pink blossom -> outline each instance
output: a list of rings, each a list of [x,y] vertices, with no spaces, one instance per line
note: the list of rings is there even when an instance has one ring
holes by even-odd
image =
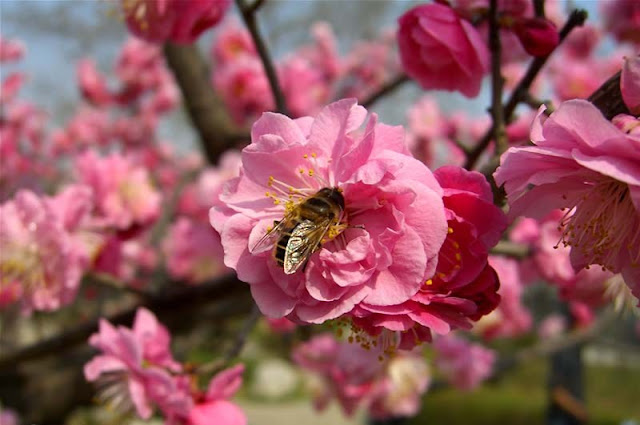
[[[335,80],[343,74],[344,65],[338,53],[337,41],[331,25],[327,22],[319,21],[312,24],[311,31],[314,41],[314,45],[301,49],[297,54],[309,61],[312,67],[321,73],[326,82],[330,82]]]
[[[554,338],[559,336],[567,330],[567,321],[565,317],[559,314],[551,314],[542,320],[538,326],[538,334],[539,338],[544,339],[549,339]]]
[[[381,352],[379,348],[374,348],[366,350],[357,344],[337,341],[331,334],[326,333],[315,336],[311,340],[296,347],[292,354],[293,360],[304,370],[316,376],[320,380],[320,385],[313,394],[314,409],[323,411],[334,397],[339,403],[344,413],[348,416],[352,416],[360,405],[367,405],[378,390],[379,380],[383,378],[384,363],[380,358]]]
[[[562,245],[571,247],[570,260],[575,271],[595,263],[614,273],[621,272],[627,284],[636,294],[640,293],[640,252],[637,248],[640,240],[640,139],[622,132],[605,118],[591,103],[581,100],[565,101],[550,117],[545,117],[543,106],[532,126],[531,137],[534,147],[512,147],[501,157],[501,165],[494,175],[498,184],[504,184],[510,206],[510,216],[514,218],[522,214],[540,219],[554,209],[565,209],[560,224]]]
[[[112,96],[107,86],[105,77],[97,70],[94,62],[90,59],[85,59],[78,62],[76,69],[79,87],[84,97],[90,102],[98,106],[103,106],[109,104],[112,100]]]
[[[481,332],[485,338],[506,337],[512,337],[520,335],[530,330],[532,325],[532,319],[530,313],[522,303],[523,284],[519,275],[518,262],[515,260],[503,257],[493,256],[489,256],[489,262],[496,271],[500,280],[500,288],[498,293],[502,299],[496,310],[487,317],[487,323],[482,328]]]
[[[23,56],[25,51],[25,47],[22,42],[15,40],[10,40],[4,37],[0,36],[0,63],[2,63],[20,60]]]
[[[20,89],[26,78],[24,74],[19,72],[15,72],[8,75],[2,82],[0,86],[0,104],[5,104],[10,102],[14,100],[17,96]]]
[[[178,43],[192,43],[198,38],[200,34],[221,20],[231,2],[230,0],[194,0],[187,2],[179,0],[122,0],[122,6],[128,28],[135,35],[151,42],[160,42],[170,41]]]
[[[73,153],[88,147],[94,148],[101,146],[105,146],[112,140],[113,134],[112,124],[108,112],[92,108],[80,108],[67,124],[66,128],[58,130],[52,136],[55,153]]]
[[[600,7],[603,17],[605,29],[613,34],[618,41],[629,41],[635,43],[640,43],[640,3],[634,0],[600,0]]]
[[[288,319],[283,317],[283,318],[274,319],[270,318],[264,318],[270,330],[276,333],[281,333],[281,334],[293,332],[297,328],[296,324]]]
[[[0,239],[2,247],[2,255],[0,259],[0,283],[3,292],[19,284],[23,312],[29,313],[33,310],[41,310],[52,311],[70,303],[74,300],[85,265],[85,258],[66,230],[64,221],[54,210],[46,199],[26,190],[20,190],[14,199],[0,205]]]
[[[590,56],[601,39],[602,35],[598,28],[592,25],[586,24],[584,25],[573,29],[566,39],[563,41],[562,50],[567,53],[569,57],[585,59]]]
[[[145,226],[154,221],[159,213],[161,194],[153,187],[147,170],[133,163],[132,159],[115,153],[103,158],[98,157],[93,151],[88,151],[77,158],[75,163],[79,181],[91,187],[95,194],[98,214],[102,217],[106,225],[110,225],[120,230],[129,230],[133,225]]]
[[[260,60],[255,57],[242,56],[228,65],[214,70],[213,83],[216,90],[221,96],[234,121],[239,124],[253,120],[263,112],[275,108],[270,87]]]
[[[8,409],[0,406],[0,425],[19,425],[19,418],[16,412],[11,409]]]
[[[210,53],[217,66],[223,66],[235,60],[244,55],[257,57],[257,54],[253,40],[247,29],[236,20],[232,20],[228,23],[221,25],[212,44]]]
[[[407,352],[402,351],[390,358],[386,365],[384,377],[378,385],[378,388],[369,407],[369,413],[373,418],[382,419],[392,417],[411,417],[416,415],[421,408],[422,398],[430,383],[430,372],[426,362],[420,352],[413,351]]]
[[[146,419],[151,418],[154,403],[167,415],[186,415],[192,407],[192,400],[190,395],[180,383],[179,379],[173,378],[166,369],[177,372],[182,368],[173,358],[169,350],[170,335],[165,327],[158,323],[154,315],[143,307],[137,311],[132,330],[121,326],[116,328],[104,319],[100,320],[98,333],[93,334],[88,343],[102,352],[85,365],[84,372],[87,381],[96,382],[102,391],[98,396],[101,401],[111,403],[113,407],[126,411],[134,409],[141,418]]]
[[[398,42],[402,63],[407,74],[416,80],[425,89],[442,89],[452,91],[456,90],[468,97],[478,96],[483,77],[489,69],[489,52],[480,35],[470,23],[460,18],[452,8],[441,4],[435,3],[415,7],[399,18]]]
[[[313,64],[306,60],[298,56],[293,56],[280,65],[279,70],[279,78],[282,83],[282,90],[287,102],[288,107],[293,117],[308,115],[317,113],[330,99],[330,88],[327,81],[319,70],[315,68]]]
[[[625,58],[623,64],[621,76],[621,84],[620,86],[623,99],[626,105],[634,115],[640,115],[640,55],[636,55],[634,56]]]
[[[242,374],[244,370],[244,365],[238,365],[220,372],[212,378],[209,384],[208,389],[204,396],[190,411],[187,419],[184,425],[209,425],[213,423],[217,425],[244,425],[248,422],[246,416],[238,406],[228,401],[237,391],[240,387],[242,383]]]
[[[559,34],[557,28],[550,20],[542,18],[527,18],[516,21],[513,27],[515,33],[518,37],[524,48],[530,54],[539,57],[549,55],[559,43]]]
[[[492,351],[478,344],[474,344],[460,338],[450,335],[445,337],[441,337],[435,340],[433,344],[436,354],[435,365],[457,389],[465,391],[470,391],[476,388],[486,379],[491,375],[495,359],[495,353]]]
[[[400,332],[400,340],[396,345],[402,349],[409,349],[423,341],[430,341],[432,332],[444,335],[457,328],[470,329],[472,320],[476,321],[496,308],[501,298],[497,293],[499,286],[498,276],[487,262],[488,249],[497,243],[506,225],[506,217],[492,202],[492,194],[487,181],[480,173],[467,171],[459,167],[447,166],[437,170],[434,175],[444,190],[443,197],[449,228],[447,237],[440,250],[437,268],[434,276],[426,281],[409,300],[397,305],[372,305],[364,301],[352,312],[354,324],[374,335],[388,331]]]
[[[630,115],[623,114],[619,114],[612,119],[612,123],[617,127],[623,132],[628,134],[631,136],[640,137],[640,118],[635,117]]]
[[[181,217],[173,223],[163,244],[163,248],[166,258],[168,270],[172,277],[194,283],[198,283],[225,273],[229,270],[223,265],[223,250],[218,233],[207,223],[196,222],[185,217]]]
[[[371,116],[363,133],[358,131],[366,117],[366,111],[351,98],[328,105],[315,117],[304,117],[295,121],[278,114],[266,113],[252,127],[252,144],[243,150],[240,177],[230,181],[211,211],[211,223],[220,234],[225,253],[225,264],[235,269],[240,279],[250,284],[253,296],[264,315],[274,318],[286,316],[296,322],[319,323],[347,314],[359,303],[380,307],[399,304],[409,299],[435,272],[437,255],[447,232],[447,228],[440,187],[429,170],[408,154],[401,128],[378,124],[376,114]],[[275,220],[282,220],[285,213],[324,187],[340,188],[345,205],[341,223],[333,231],[339,235],[327,241],[309,258],[304,269],[287,275],[273,258],[270,247],[253,249]],[[365,228],[345,228],[346,224]]]

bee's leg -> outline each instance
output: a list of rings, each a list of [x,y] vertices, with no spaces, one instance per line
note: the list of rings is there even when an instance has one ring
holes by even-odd
[[[274,219],[273,225],[274,227],[278,225],[280,222],[281,221],[275,220]]]

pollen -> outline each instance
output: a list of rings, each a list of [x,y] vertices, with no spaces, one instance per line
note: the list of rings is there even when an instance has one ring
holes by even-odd
[[[313,169],[309,169],[308,171],[308,175],[311,177],[313,177],[315,172]]]
[[[306,155],[305,153],[303,156],[304,159],[307,159],[308,157],[307,153]]]
[[[311,155],[313,158],[317,158],[317,154],[314,152],[313,151]]]
[[[433,284],[433,280],[431,279],[429,279],[425,281],[425,284],[429,286]]]
[[[449,227],[448,228],[447,230],[448,234],[452,234],[454,232],[453,228]]]

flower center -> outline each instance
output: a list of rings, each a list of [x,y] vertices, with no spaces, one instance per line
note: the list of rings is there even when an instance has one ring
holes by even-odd
[[[95,402],[99,404],[104,405],[111,410],[121,413],[131,413],[135,411],[135,406],[131,398],[129,390],[129,374],[124,371],[118,371],[114,372],[104,373],[96,380],[96,393]]]
[[[3,245],[3,254],[0,263],[0,287],[4,288],[9,287],[17,281],[24,289],[30,292],[47,285],[38,247],[35,242],[30,242],[25,245],[20,245],[10,242]],[[36,224],[32,223],[33,227]]]
[[[632,266],[638,266],[640,259],[640,221],[636,218],[638,214],[632,203],[628,186],[621,182],[611,179],[597,183],[576,198],[574,206],[567,209],[559,224],[558,229],[561,233],[560,243],[573,249],[577,249],[584,257],[588,264],[600,264],[605,270],[618,271],[616,265],[618,259],[626,250],[630,257]]]

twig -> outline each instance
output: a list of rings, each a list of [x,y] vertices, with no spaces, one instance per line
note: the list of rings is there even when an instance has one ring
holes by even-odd
[[[270,85],[271,89],[276,105],[276,110],[281,113],[287,115],[289,114],[284,96],[280,86],[276,71],[265,43],[258,30],[255,13],[256,7],[245,6],[243,0],[235,0],[240,11],[244,21],[251,35],[261,60]]]
[[[233,273],[198,285],[182,285],[176,282],[169,284],[175,286],[174,290],[167,291],[157,295],[150,296],[137,305],[104,318],[114,324],[129,324],[133,319],[139,306],[145,306],[154,312],[162,322],[165,317],[174,316],[189,311],[200,305],[218,301],[226,300],[234,296],[244,296],[249,299],[249,289],[247,285],[237,280]],[[99,319],[98,317],[81,324],[65,332],[23,348],[3,355],[0,359],[0,370],[16,368],[16,364],[55,354],[57,355],[70,349],[80,343],[84,343],[91,334],[97,331]]]
[[[110,275],[105,273],[93,273],[83,277],[83,280],[87,283],[93,284],[130,293],[142,299],[149,298],[150,294],[142,290],[132,287]]]
[[[544,114],[549,115],[555,110],[550,100],[541,100],[535,97],[528,92],[527,92],[522,100],[522,102],[526,104],[532,108],[532,109],[537,110],[540,106],[545,105],[546,107]]]
[[[186,108],[192,122],[199,135],[201,143],[209,163],[215,164],[223,152],[236,146],[240,142],[249,140],[249,136],[234,127],[220,100],[211,87],[208,68],[196,44],[190,45],[179,45],[168,43],[164,47],[165,58],[181,90]]]
[[[517,259],[522,259],[527,257],[531,254],[530,249],[527,245],[523,244],[516,243],[508,241],[500,241],[495,247],[491,249],[491,254],[500,255]]]
[[[499,156],[507,149],[507,141],[502,103],[502,98],[503,78],[501,74],[501,46],[498,19],[498,9],[497,0],[490,0],[489,17],[489,43],[491,54],[491,73],[492,91],[491,112],[493,124],[493,138],[496,142],[495,156]]]
[[[503,117],[505,122],[509,122],[517,106],[524,98],[534,80],[551,55],[557,49],[557,45],[556,48],[546,56],[535,58],[531,63],[526,73],[512,93],[508,101],[504,107],[504,113]],[[494,132],[493,124],[480,141],[470,152],[464,166],[467,169],[472,169],[482,153],[487,147],[492,139]],[[558,45],[565,39],[574,28],[583,25],[587,17],[587,12],[584,10],[574,10],[561,30],[559,36],[560,40]]]
[[[533,2],[534,12],[536,17],[540,18],[544,18],[545,16],[545,0],[532,0]]]
[[[381,87],[367,98],[361,102],[361,105],[367,109],[383,97],[389,94],[410,80],[406,74],[400,74]]]
[[[260,7],[264,4],[265,0],[254,0],[252,4],[249,6],[247,6],[247,12],[253,14],[255,14]]]
[[[609,120],[619,114],[631,114],[623,100],[620,88],[620,84],[621,72],[619,71],[603,84],[588,98],[603,114]]]

